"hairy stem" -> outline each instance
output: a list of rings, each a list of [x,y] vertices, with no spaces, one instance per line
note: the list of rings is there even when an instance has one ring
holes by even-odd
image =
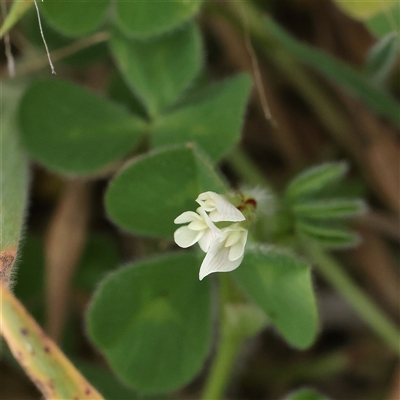
[[[0,284],[1,325],[0,327],[1,333],[14,356],[46,399],[84,399],[99,400],[104,398],[98,392],[80,373],[65,356],[53,341],[49,339],[23,306],[14,296],[5,285]]]
[[[242,341],[236,337],[231,335],[222,333],[216,357],[213,363],[212,367],[202,398],[205,400],[211,400],[209,399],[217,400],[223,398],[226,387],[229,382],[230,374],[232,370],[236,356],[241,346]]]
[[[217,353],[212,365],[211,370],[202,397],[203,400],[217,400],[223,398],[224,393],[229,382],[230,375],[233,368],[236,357],[244,339],[237,331],[235,326],[230,323],[226,310],[230,294],[230,287],[229,276],[225,274],[220,274],[220,296],[221,318],[220,324],[221,336],[218,344]]]

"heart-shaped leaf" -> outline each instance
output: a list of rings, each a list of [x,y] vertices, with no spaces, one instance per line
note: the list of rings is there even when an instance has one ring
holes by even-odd
[[[106,208],[112,220],[122,227],[134,233],[152,236],[170,237],[177,228],[173,220],[184,211],[195,210],[198,206],[195,200],[200,193],[209,190],[221,193],[226,191],[223,183],[212,167],[196,148],[192,146],[179,146],[154,152],[138,160],[127,167],[110,183],[106,196]]]
[[[154,2],[150,1],[133,1],[117,0],[116,18],[118,26],[128,35],[132,37],[142,38],[146,38],[164,33],[177,27],[195,15],[199,9],[201,4],[201,0],[177,0],[173,1],[167,0],[162,0]]]
[[[240,138],[240,132],[243,122],[245,109],[252,84],[249,75],[241,74],[217,84],[205,91],[199,100],[176,110],[165,116],[159,118],[154,122],[153,135],[153,146],[163,146],[167,144],[194,142],[206,151],[213,161],[221,159]]]
[[[110,43],[112,51],[122,74],[127,82],[133,90],[142,100],[152,117],[175,102],[199,72],[202,62],[202,54],[201,37],[196,24],[190,23],[183,28],[170,34],[149,39],[145,41],[136,39],[129,39],[117,30],[113,31]]]
[[[96,0],[75,1],[67,0],[46,0],[42,2],[38,1],[44,16],[49,23],[58,31],[68,36],[81,36],[86,35],[94,31],[100,24],[104,20],[105,12],[109,6],[109,2],[105,0],[100,1]]]
[[[32,157],[50,169],[65,173],[86,174],[96,172],[105,167],[110,163],[126,155],[132,149],[144,132],[146,125],[141,119],[130,114],[126,110],[79,87],[69,82],[58,80],[44,80],[33,83],[25,93],[20,103],[19,118],[22,142]]]
[[[318,329],[318,318],[315,298],[312,285],[310,268],[305,262],[286,252],[272,248],[259,247],[247,250],[241,266],[232,273],[237,283],[244,291],[267,315],[271,322],[289,343],[298,348],[307,348],[314,342]]]
[[[129,265],[108,276],[97,291],[88,310],[87,321],[89,336],[104,354],[114,371],[123,381],[139,391],[156,393],[174,390],[186,383],[199,371],[208,353],[211,342],[211,313],[210,286],[208,282],[198,282],[198,258],[190,252],[181,252],[156,259]]]

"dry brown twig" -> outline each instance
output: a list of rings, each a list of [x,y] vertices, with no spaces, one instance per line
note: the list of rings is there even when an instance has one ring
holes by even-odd
[[[46,266],[46,295],[47,317],[47,331],[54,340],[60,339],[66,316],[71,281],[76,267],[85,245],[90,214],[89,210],[90,198],[90,183],[78,180],[73,180],[66,183],[65,187],[48,228],[45,244]]]

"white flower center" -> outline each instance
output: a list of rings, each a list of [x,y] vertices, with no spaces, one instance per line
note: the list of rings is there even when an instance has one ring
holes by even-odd
[[[174,223],[178,224],[189,223],[187,226],[183,226],[177,229],[174,234],[174,239],[178,246],[185,248],[189,247],[198,242],[201,249],[205,252],[207,252],[210,246],[211,240],[211,233],[213,232],[219,235],[221,231],[215,226],[206,213],[200,206],[196,211],[198,212],[188,211],[183,213],[174,220]]]

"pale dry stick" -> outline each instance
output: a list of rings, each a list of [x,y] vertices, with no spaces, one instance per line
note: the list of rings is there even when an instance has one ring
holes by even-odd
[[[15,77],[15,65],[14,58],[12,54],[10,39],[9,33],[7,32],[4,36],[5,52],[7,63],[8,72],[10,77]],[[7,8],[5,2],[5,0],[1,0],[0,2],[1,10],[3,21],[6,19],[7,13]]]
[[[88,182],[74,180],[66,183],[64,191],[50,223],[46,236],[45,245],[46,267],[46,296],[47,318],[47,330],[50,336],[56,341],[60,339],[67,314],[67,308],[70,292],[70,285],[75,269],[83,251],[86,240],[89,219],[90,187]]]
[[[50,53],[44,35],[41,22],[39,7],[38,6],[36,0],[34,0],[34,4],[36,9],[38,20],[41,36],[45,46],[46,52],[51,69],[52,74],[56,74],[50,55]]]
[[[275,128],[277,125],[275,119],[273,119],[269,105],[267,100],[266,95],[257,57],[251,42],[248,24],[248,20],[245,9],[243,11],[243,21],[244,41],[245,47],[249,54],[252,66],[255,83],[264,115],[267,121],[269,121]]]
[[[298,142],[298,137],[294,133],[294,129],[289,119],[287,118],[285,110],[278,95],[274,96],[277,90],[273,84],[266,78],[261,69],[259,71],[263,78],[264,91],[270,94],[275,100],[271,105],[273,112],[274,120],[278,121],[279,129],[273,129],[271,138],[281,149],[286,162],[295,170],[300,165],[304,165],[304,161],[306,156],[301,146]],[[217,39],[226,50],[228,58],[239,70],[248,72],[250,74],[254,73],[250,56],[244,43],[243,36],[229,23],[223,19],[214,17],[210,15],[207,20],[211,29],[214,33]],[[255,104],[262,114],[264,113],[262,105],[259,99]]]
[[[108,40],[109,36],[108,32],[99,32],[89,37],[79,40],[71,44],[54,51],[50,54],[55,63],[56,62],[61,60],[78,52],[79,51],[94,45]],[[47,56],[43,56],[33,61],[25,62],[16,65],[16,69],[19,76],[23,75],[40,70],[46,66],[48,62]]]
[[[15,297],[8,288],[0,283],[0,331],[13,355],[43,395],[46,400],[64,399],[99,400],[104,399],[101,395],[79,372],[66,357],[52,340],[48,338],[43,331],[19,301]]]
[[[272,64],[302,96],[305,101],[310,105],[319,116],[321,121],[330,131],[344,135],[348,133],[350,128],[347,120],[344,116],[342,111],[319,84],[308,70],[291,53],[281,51],[282,46],[279,41],[269,34],[269,29],[263,16],[258,14],[261,12],[250,2],[241,2],[241,9],[245,8],[250,22],[251,34],[252,38],[257,41],[263,51],[263,55],[268,58]],[[236,2],[228,2],[231,16],[236,21],[241,19],[243,14]]]

